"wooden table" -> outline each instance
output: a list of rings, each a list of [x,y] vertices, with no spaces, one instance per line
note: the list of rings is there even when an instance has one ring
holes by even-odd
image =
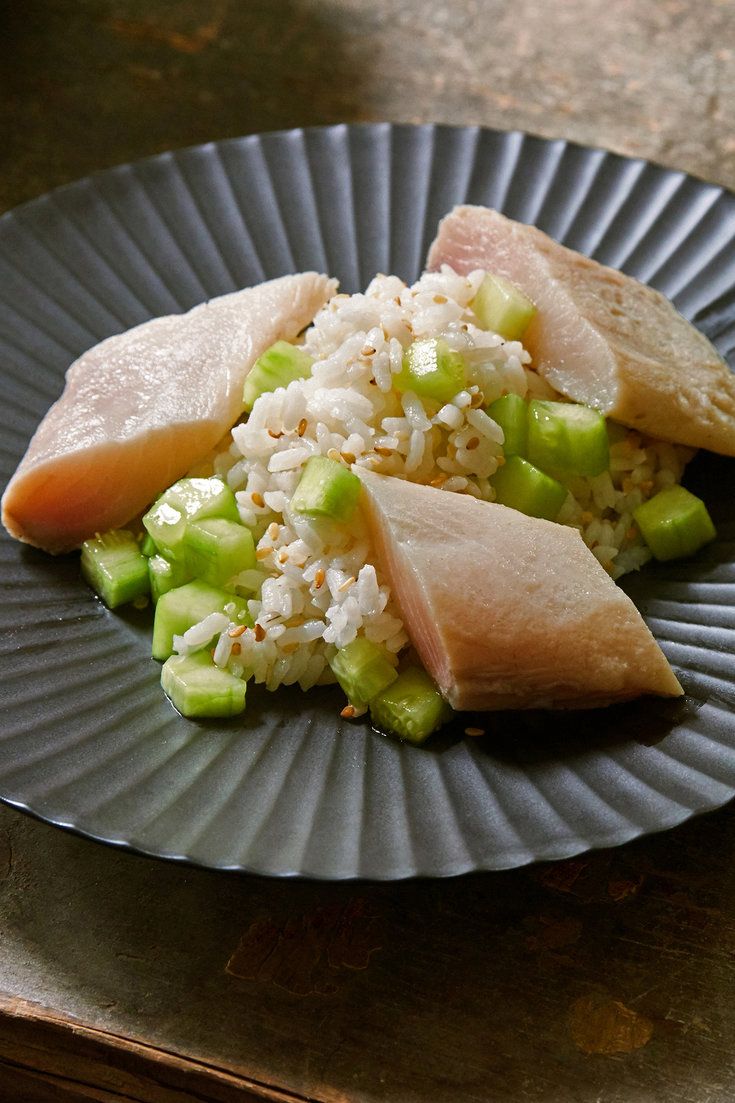
[[[0,1099],[34,1102],[91,1100],[161,1103],[241,1100],[472,1103],[730,1103],[735,1096],[735,864],[735,816],[731,808],[614,851],[503,874],[391,885],[278,882],[188,869],[115,852],[0,807]],[[3,13],[0,204],[3,209],[93,169],[184,144],[282,126],[379,118],[517,126],[645,156],[735,186],[735,4],[730,0],[698,5],[681,0],[525,0],[405,1],[377,0],[192,0],[143,2],[26,0]]]

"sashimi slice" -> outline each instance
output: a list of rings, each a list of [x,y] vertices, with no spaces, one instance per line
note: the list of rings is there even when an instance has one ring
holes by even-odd
[[[710,342],[680,315],[661,293],[560,245],[538,229],[511,220],[488,208],[459,206],[442,221],[427,260],[433,270],[446,263],[463,275],[482,267],[515,283],[536,305],[538,310],[523,339],[539,372],[558,391],[576,401],[594,406],[607,416],[659,438],[735,456],[735,377]]]
[[[388,580],[413,645],[444,697],[456,710],[549,707],[592,707],[647,694],[678,697],[683,691],[668,662],[629,597],[615,585],[574,529],[527,516],[505,506],[361,470],[364,504],[379,563]]]
[[[68,370],[64,392],[44,417],[2,498],[2,522],[15,538],[57,554],[72,549],[94,534],[126,523],[212,449],[242,413],[243,380],[259,355],[277,339],[293,340],[336,289],[336,282],[314,272],[284,277],[211,300],[182,315],[157,318],[106,340],[83,354]]]

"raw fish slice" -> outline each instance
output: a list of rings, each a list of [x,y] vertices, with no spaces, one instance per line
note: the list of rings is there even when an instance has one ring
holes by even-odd
[[[481,267],[511,280],[534,301],[539,310],[522,340],[533,356],[534,366],[556,389],[573,400],[591,405],[626,425],[667,440],[735,456],[735,377],[710,342],[681,316],[661,293],[560,245],[538,229],[510,220],[490,208],[460,206],[443,220],[427,258],[430,269],[447,264],[462,274]]]
[[[410,639],[443,695],[455,709],[511,709],[541,707],[592,707],[647,694],[678,696],[683,692],[667,661],[630,599],[615,585],[574,529],[526,516],[505,506],[361,470],[368,521],[381,565],[397,601]]]
[[[2,498],[2,522],[13,537],[55,553],[71,550],[95,533],[125,524],[214,447],[241,414],[244,378],[260,354],[277,339],[294,339],[336,289],[336,283],[322,275],[307,273],[275,280],[211,300],[182,315],[158,318],[108,339],[83,354],[68,370],[64,392],[42,421]]]

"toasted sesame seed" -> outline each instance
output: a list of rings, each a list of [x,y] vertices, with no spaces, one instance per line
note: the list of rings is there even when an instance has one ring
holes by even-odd
[[[338,463],[341,458],[340,452],[336,448],[332,447],[327,451],[327,457],[331,459]]]
[[[240,642],[237,641],[232,644],[231,651],[231,655],[239,655],[242,649]]]
[[[268,433],[270,437],[276,440],[280,439],[283,435],[282,431],[277,432],[269,428]]]
[[[300,642],[293,642],[288,644],[284,644],[281,648],[282,653],[287,654],[292,654],[296,652],[300,646]]]
[[[468,727],[464,729],[465,735],[472,737],[478,737],[482,736],[486,734],[485,729],[477,727]]]
[[[265,502],[263,497],[261,493],[256,491],[251,494],[251,499],[253,503],[256,507],[263,508],[265,507]]]
[[[289,557],[288,553],[285,549],[281,549],[278,555],[278,561],[282,564],[288,561]]]
[[[446,296],[442,294],[435,294],[433,297],[433,301],[438,304],[444,304],[448,301]]]
[[[443,474],[438,476],[431,481],[430,485],[437,488],[441,487],[447,480],[449,476],[447,474]]]
[[[351,576],[343,582],[338,589],[338,592],[343,592],[349,589],[353,585],[355,584],[356,580],[355,576]]]
[[[379,455],[385,457],[390,457],[394,454],[394,450],[386,447],[381,446],[377,446],[374,448],[374,452]]]
[[[302,437],[306,431],[308,423],[306,418],[302,418],[299,422],[297,428],[298,437]]]
[[[474,436],[466,443],[465,447],[466,451],[470,451],[475,450],[479,446],[480,442],[480,437]]]
[[[315,572],[314,585],[315,589],[320,589],[324,583],[325,579],[325,574],[324,569],[320,568]]]
[[[347,704],[341,711],[340,716],[345,719],[353,719],[357,713],[353,705]]]
[[[228,633],[229,637],[233,638],[237,638],[243,635],[246,630],[246,626],[242,624],[229,629]]]
[[[376,352],[376,348],[369,345],[365,345],[361,351],[361,355],[368,357],[374,355]]]
[[[341,458],[348,464],[354,464],[356,461],[356,456],[352,453],[343,451],[341,454]]]
[[[471,402],[471,407],[476,409],[480,407],[484,404],[484,396],[482,392],[478,392],[473,394]]]
[[[264,560],[270,555],[271,555],[274,549],[265,547],[257,549],[256,554],[256,559],[260,560]]]
[[[262,625],[257,622],[254,627],[254,633],[256,642],[262,642],[266,636],[266,632]]]

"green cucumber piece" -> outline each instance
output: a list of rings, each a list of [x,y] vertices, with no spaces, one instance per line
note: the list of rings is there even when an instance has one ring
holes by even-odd
[[[191,576],[202,579],[215,586],[223,586],[236,574],[241,571],[255,568],[257,564],[253,536],[249,529],[238,523],[220,517],[188,523],[183,541],[186,552],[186,561]]]
[[[508,458],[491,479],[498,503],[518,510],[528,515],[554,521],[558,515],[567,495],[567,489],[560,483],[537,468],[520,456],[515,455]]]
[[[703,546],[716,538],[716,530],[704,502],[683,487],[677,485],[662,490],[633,511],[633,517],[654,557],[662,562],[692,555]]]
[[[245,710],[246,682],[215,666],[208,652],[199,651],[185,656],[170,656],[162,666],[161,677],[162,688],[178,711],[186,718],[219,717],[230,717],[241,713]]]
[[[536,306],[522,291],[509,281],[501,277],[488,273],[484,278],[475,296],[470,305],[482,328],[498,334],[506,340],[518,340],[522,338],[528,326],[536,313]]]
[[[314,360],[301,348],[281,340],[276,342],[266,350],[254,364],[245,381],[243,393],[243,401],[246,412],[250,412],[259,395],[287,386],[292,381],[310,376]]]
[[[423,669],[418,667],[409,667],[397,676],[389,686],[370,701],[371,720],[380,729],[416,744],[421,743],[451,717],[452,711]]]
[[[148,532],[145,532],[140,543],[140,550],[143,555],[147,557],[150,557],[156,554],[157,549],[154,541]]]
[[[509,393],[494,401],[486,410],[487,414],[503,429],[504,435],[503,449],[505,457],[515,455],[526,456],[528,435],[528,403],[516,393]]]
[[[154,604],[166,593],[187,583],[192,578],[185,563],[169,561],[159,554],[151,556],[148,560],[148,567],[151,596]]]
[[[373,642],[364,637],[358,637],[348,645],[339,649],[330,661],[330,666],[351,704],[362,709],[375,696],[397,679],[397,672],[388,659],[388,653],[382,645]]]
[[[139,544],[134,534],[127,530],[111,530],[84,542],[81,551],[81,568],[84,578],[110,609],[114,608],[149,594],[148,561],[141,552]]]
[[[459,354],[451,350],[442,338],[428,338],[414,341],[405,352],[401,371],[394,378],[394,385],[399,392],[413,391],[419,398],[432,399],[442,405],[451,401],[454,396],[466,387],[466,378],[464,361]]]
[[[173,652],[173,637],[183,633],[213,612],[224,612],[225,605],[232,603],[235,607],[234,613],[230,614],[232,620],[252,627],[252,620],[247,612],[247,603],[244,599],[201,581],[196,580],[162,594],[156,605],[153,633],[152,650],[153,657],[160,660],[166,660]]]
[[[313,456],[306,463],[299,483],[292,497],[291,508],[296,512],[315,517],[328,517],[338,521],[346,522],[351,519],[359,498],[361,486],[360,479],[339,462],[323,456]]]
[[[182,558],[185,552],[182,546],[187,522],[219,517],[238,522],[239,515],[234,494],[220,478],[215,476],[210,478],[185,478],[180,480],[163,493],[143,518],[143,523],[159,551],[168,559]]]
[[[585,405],[534,399],[529,403],[528,418],[528,438],[527,455],[530,462],[544,471],[565,472],[583,476],[597,476],[609,468],[609,444],[605,419],[599,412]]]

